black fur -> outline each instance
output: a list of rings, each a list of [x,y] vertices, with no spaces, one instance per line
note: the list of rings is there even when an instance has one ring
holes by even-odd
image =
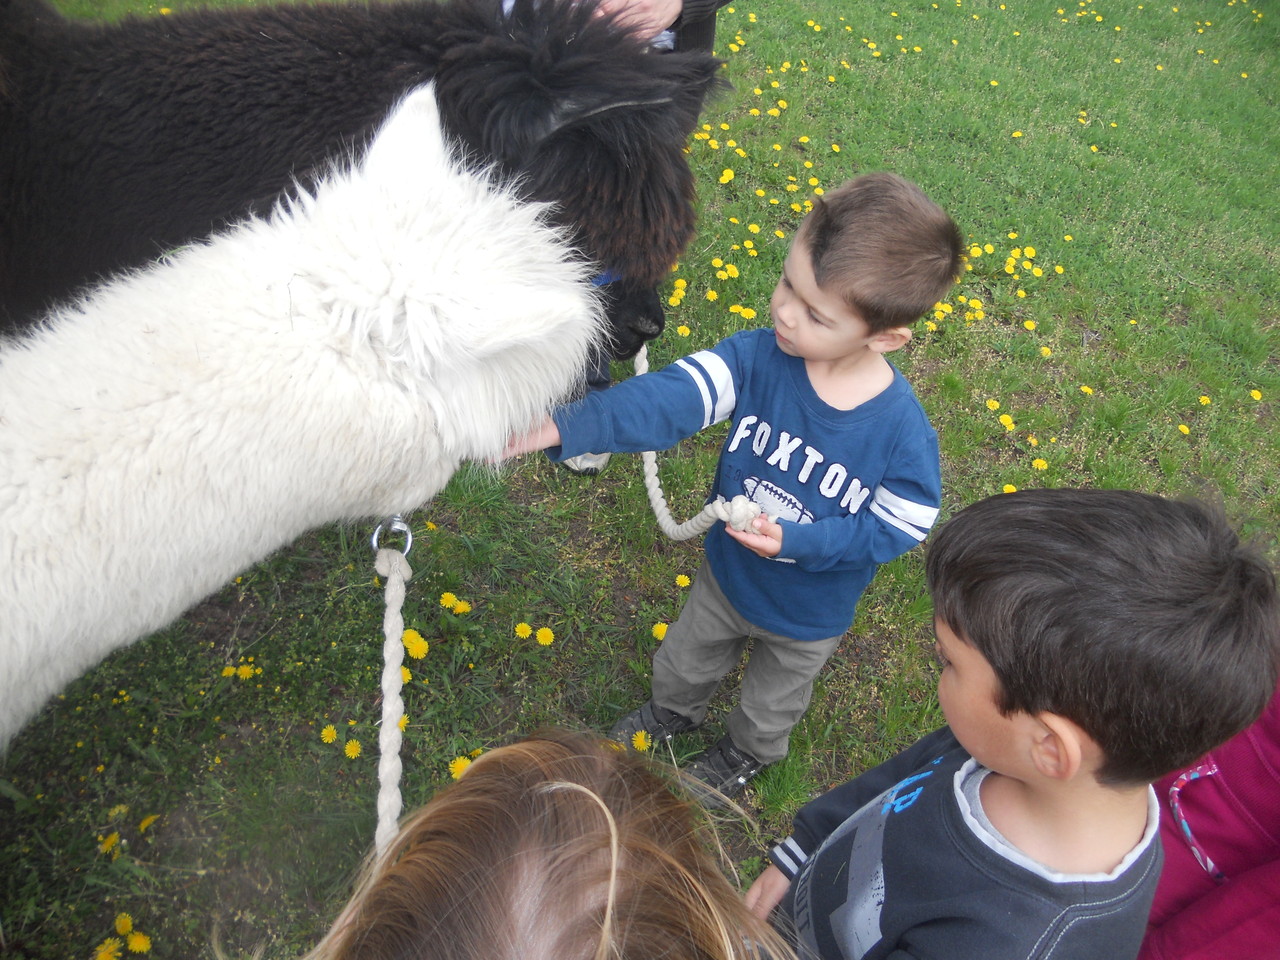
[[[508,17],[499,0],[272,6],[127,19],[114,25],[67,21],[42,0],[0,0],[0,326],[27,324],[50,304],[117,270],[138,265],[248,214],[265,212],[296,181],[306,186],[342,152],[359,150],[393,103],[410,88],[434,79],[445,123],[475,158],[519,179],[528,198],[554,203],[556,220],[571,228],[586,257],[624,278],[608,286],[617,357],[627,357],[663,328],[656,288],[690,239],[694,226],[693,181],[682,149],[707,96],[719,84],[716,59],[697,52],[658,55],[592,12],[592,2],[518,0]]]

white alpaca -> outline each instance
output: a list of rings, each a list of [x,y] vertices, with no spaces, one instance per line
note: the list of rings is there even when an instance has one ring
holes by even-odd
[[[152,268],[102,286],[80,303],[57,311],[29,338],[0,345],[0,751],[50,696],[112,651],[163,626],[240,571],[313,527],[346,518],[379,517],[417,507],[440,490],[463,459],[497,458],[510,434],[526,429],[572,386],[601,327],[590,271],[544,218],[545,211],[457,164],[444,140],[431,87],[422,87],[399,104],[363,158],[267,221],[251,221]]]

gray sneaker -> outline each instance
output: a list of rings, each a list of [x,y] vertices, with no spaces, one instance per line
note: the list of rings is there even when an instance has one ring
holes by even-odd
[[[653,745],[670,741],[674,735],[696,729],[701,725],[684,716],[661,707],[651,700],[621,717],[608,732],[608,738],[634,748],[634,736],[642,731],[648,734]]]
[[[610,461],[611,453],[605,453],[586,453],[563,460],[560,464],[571,472],[586,476],[592,476],[600,474]]]
[[[725,735],[712,747],[696,757],[684,770],[684,783],[689,792],[704,806],[714,808],[726,808],[726,799],[732,799],[742,792],[746,784],[760,772],[765,765],[753,756],[737,747],[729,736]]]

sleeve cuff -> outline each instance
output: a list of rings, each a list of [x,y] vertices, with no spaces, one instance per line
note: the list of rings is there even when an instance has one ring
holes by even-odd
[[[794,880],[809,856],[796,842],[794,835],[778,844],[770,851],[769,856],[774,865],[778,867],[789,880]]]

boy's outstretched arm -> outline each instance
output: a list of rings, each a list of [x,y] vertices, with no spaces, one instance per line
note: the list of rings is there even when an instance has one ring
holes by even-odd
[[[762,920],[767,920],[774,909],[781,901],[789,888],[791,881],[777,866],[771,864],[752,884],[744,896],[745,904],[751,912]]]
[[[541,423],[528,433],[521,435],[512,435],[509,439],[503,454],[503,460],[531,451],[541,450],[561,444],[561,435],[552,417],[548,416]]]

